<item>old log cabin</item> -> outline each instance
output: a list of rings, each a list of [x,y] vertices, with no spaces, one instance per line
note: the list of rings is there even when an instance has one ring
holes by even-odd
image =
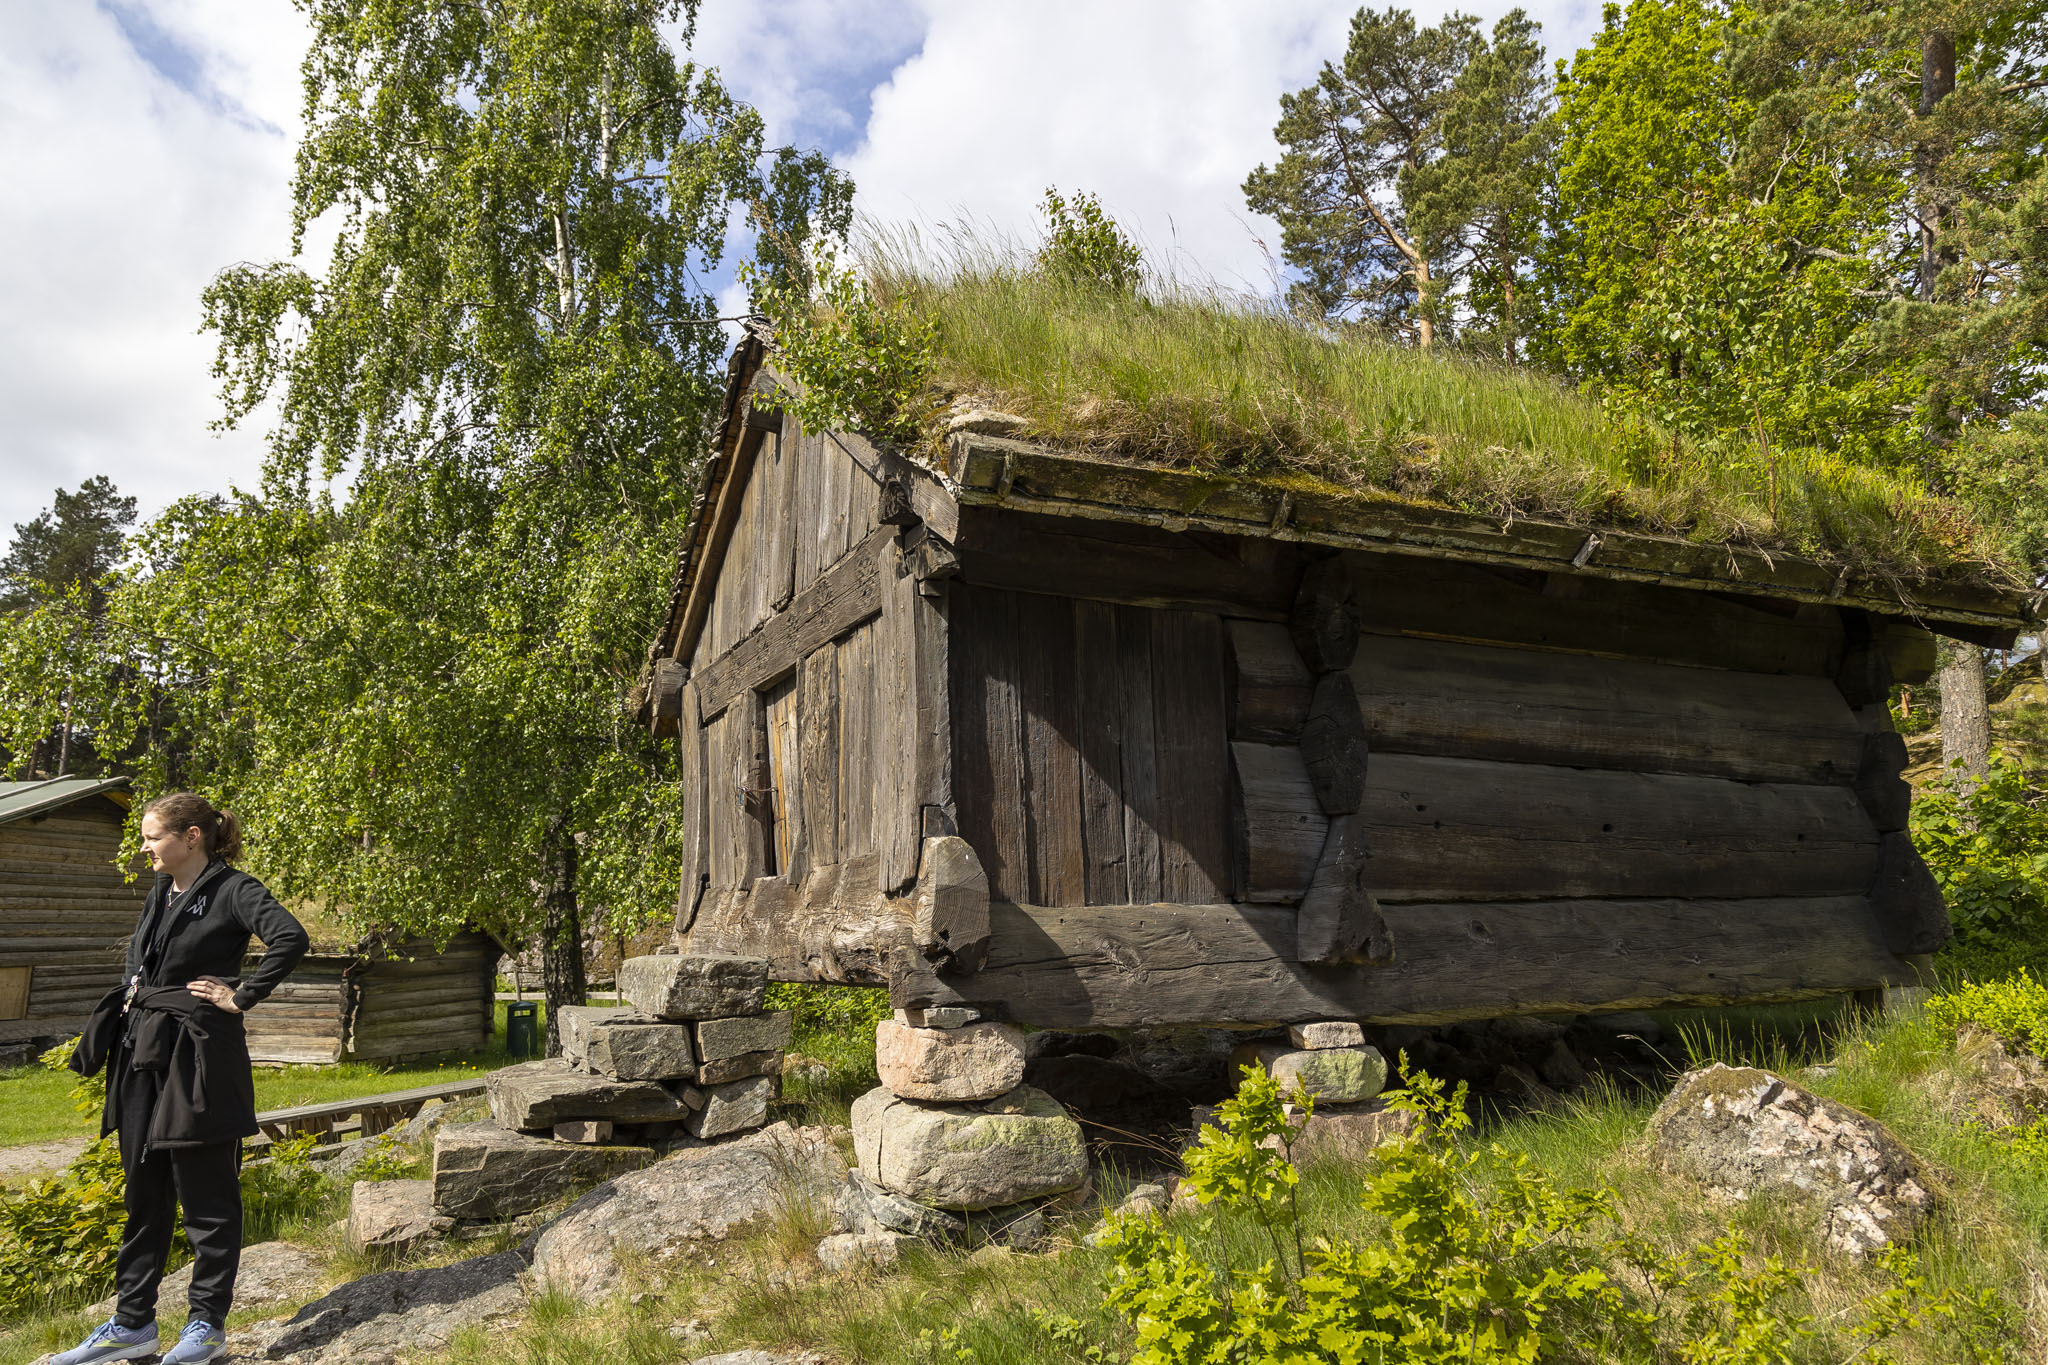
[[[495,978],[500,949],[493,939],[478,933],[462,933],[440,946],[418,939],[389,942],[377,933],[345,946],[318,943],[270,997],[247,1013],[250,1058],[259,1064],[330,1063],[346,1060],[383,1061],[447,1051],[473,1051],[487,1045],[495,1028]]]
[[[888,984],[899,1007],[961,1001],[1029,1025],[1063,1027],[1349,1019],[1422,1022],[1513,1013],[1790,999],[1906,981],[1950,932],[1942,899],[1907,837],[1903,746],[1888,717],[1888,688],[1930,675],[1937,632],[1985,644],[2011,641],[2030,603],[1979,578],[1900,588],[1795,555],[1527,520],[1497,520],[1324,487],[1121,464],[973,430],[955,430],[940,456],[915,459],[846,432],[808,433],[752,399],[775,380],[753,338],[734,356],[723,428],[653,658],[641,717],[678,741],[692,799],[676,929],[687,949],[764,955],[785,980]]]
[[[0,783],[0,1044],[61,1039],[79,1031],[95,1002],[119,983],[128,939],[137,925],[149,887],[148,879],[128,880],[120,863],[123,829],[131,799],[129,778],[63,777],[39,781]]]

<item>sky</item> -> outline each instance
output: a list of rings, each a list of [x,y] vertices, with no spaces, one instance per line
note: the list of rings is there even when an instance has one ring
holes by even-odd
[[[299,71],[307,30],[289,0],[0,0],[0,339],[0,536],[48,506],[54,490],[105,473],[152,514],[182,495],[258,485],[267,413],[221,433],[211,338],[200,334],[200,294],[217,271],[236,262],[278,260],[290,251],[289,179],[299,134]],[[1340,57],[1354,3],[1306,0],[702,0],[691,53],[764,115],[772,142],[823,148],[857,183],[856,210],[877,222],[933,225],[966,219],[1023,239],[1033,238],[1045,189],[1093,191],[1159,263],[1235,287],[1269,291],[1277,277],[1278,227],[1245,208],[1240,186],[1248,170],[1279,155],[1271,134],[1281,94],[1311,83],[1323,62]],[[1569,0],[1528,3],[1555,55],[1570,55],[1598,26],[1599,5]],[[1435,22],[1453,6],[1429,0],[1411,6],[1421,23]],[[1510,7],[1501,0],[1460,6],[1490,22]]]

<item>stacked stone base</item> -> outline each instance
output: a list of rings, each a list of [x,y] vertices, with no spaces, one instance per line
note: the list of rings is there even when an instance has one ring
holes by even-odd
[[[565,1007],[557,1019],[562,1056],[501,1069],[488,1079],[491,1121],[444,1129],[436,1137],[432,1191],[434,1209],[442,1216],[473,1221],[504,1221],[535,1210],[571,1188],[603,1181],[647,1165],[666,1152],[748,1132],[766,1123],[791,1035],[791,1015],[763,1011],[768,965],[758,958],[656,955],[623,963],[618,984],[628,1004],[617,1008]]]
[[[819,1249],[827,1265],[891,1260],[900,1240],[988,1240],[1022,1248],[1046,1236],[1041,1205],[1085,1188],[1089,1176],[1088,1153],[1079,1126],[1053,1098],[1023,1083],[1025,1056],[1021,1032],[1006,1024],[979,1021],[970,1010],[951,1010],[899,1016],[877,1026],[877,1067],[882,1084],[854,1102],[851,1119],[858,1170],[841,1199],[840,1217],[853,1230]]]

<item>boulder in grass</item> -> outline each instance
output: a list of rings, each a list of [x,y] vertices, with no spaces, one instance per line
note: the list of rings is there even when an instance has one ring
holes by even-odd
[[[766,1122],[768,1105],[779,1091],[778,1077],[758,1076],[702,1089],[703,1106],[684,1117],[685,1129],[689,1136],[707,1140],[759,1127]]]
[[[782,1122],[746,1137],[681,1153],[594,1189],[540,1233],[533,1248],[534,1279],[582,1298],[596,1298],[616,1290],[620,1255],[648,1258],[657,1265],[699,1257],[735,1231],[786,1216],[812,1217],[829,1207],[846,1174],[844,1161],[827,1128],[796,1129]]]
[[[1008,1093],[1023,1082],[1026,1062],[1021,1031],[1009,1024],[985,1021],[951,1029],[913,1027],[890,1020],[879,1021],[876,1031],[876,1065],[882,1085],[901,1098],[940,1103],[961,1103],[988,1100]]]
[[[1419,1120],[1413,1112],[1392,1110],[1379,1102],[1351,1105],[1316,1103],[1311,1116],[1291,1145],[1291,1157],[1298,1166],[1332,1160],[1359,1160],[1382,1144],[1414,1132]]]
[[[433,1201],[440,1214],[476,1220],[501,1220],[531,1211],[573,1188],[602,1181],[649,1164],[655,1154],[645,1146],[593,1146],[559,1142],[508,1131],[490,1122],[445,1128],[436,1136],[433,1171]]]
[[[257,1328],[261,1354],[272,1360],[290,1360],[305,1365],[352,1365],[394,1353],[441,1349],[459,1328],[502,1321],[525,1311],[526,1297],[519,1280],[526,1266],[518,1252],[506,1251],[441,1267],[386,1272],[355,1280],[306,1305],[281,1326]]]
[[[835,1218],[853,1234],[886,1231],[933,1242],[965,1240],[970,1225],[962,1216],[922,1204],[879,1187],[857,1170],[851,1172],[835,1203]]]
[[[345,1233],[346,1244],[355,1252],[402,1255],[420,1244],[446,1235],[453,1227],[454,1219],[437,1211],[434,1205],[434,1188],[432,1180],[394,1180],[377,1182],[361,1181],[354,1183]]]
[[[886,1267],[896,1263],[904,1246],[915,1244],[917,1239],[887,1229],[861,1233],[844,1233],[827,1236],[818,1243],[816,1252],[820,1265],[829,1272],[839,1274],[867,1266]]]
[[[1649,1121],[1653,1148],[1664,1167],[1696,1180],[1721,1196],[1739,1200],[1760,1192],[1782,1192],[1818,1205],[1822,1235],[1829,1244],[1852,1255],[1863,1255],[1910,1238],[1934,1210],[1936,1199],[1923,1181],[1921,1163],[1883,1124],[1845,1105],[1816,1095],[1763,1070],[1716,1065],[1683,1075]]]
[[[753,1016],[700,1020],[694,1026],[698,1061],[710,1062],[756,1052],[786,1050],[792,1042],[794,1014],[790,1011],[777,1011]]]
[[[630,958],[620,967],[617,984],[622,995],[640,1014],[668,1020],[702,1020],[757,1014],[763,1009],[768,978],[768,964],[764,959],[717,955],[658,955]]]
[[[862,1173],[881,1187],[927,1205],[946,1210],[980,1211],[1077,1189],[1088,1179],[1088,1152],[1079,1126],[1052,1097],[1026,1085],[983,1103],[938,1105],[906,1101],[881,1086],[856,1100],[851,1113],[856,1155]]]
[[[584,1065],[590,1070],[617,1080],[689,1081],[697,1074],[690,1028],[687,1024],[644,1019],[634,1014],[608,1020],[591,1030]]]
[[[1294,1049],[1277,1043],[1242,1045],[1233,1055],[1234,1064],[1263,1066],[1283,1090],[1296,1087],[1328,1103],[1357,1103],[1373,1098],[1384,1088],[1387,1072],[1385,1060],[1378,1050],[1369,1046],[1311,1049]]]
[[[487,1089],[492,1115],[501,1127],[519,1131],[546,1132],[559,1122],[580,1119],[609,1119],[616,1123],[642,1123],[681,1119],[688,1106],[682,1087],[671,1088],[654,1081],[621,1081],[580,1071],[558,1057],[510,1066],[489,1074]]]

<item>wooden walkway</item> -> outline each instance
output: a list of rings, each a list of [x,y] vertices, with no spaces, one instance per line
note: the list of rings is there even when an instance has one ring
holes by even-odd
[[[480,1077],[413,1089],[261,1112],[255,1116],[265,1138],[275,1141],[298,1134],[314,1133],[325,1139],[350,1118],[359,1119],[361,1136],[372,1136],[411,1118],[431,1099],[448,1101],[484,1092],[487,1078]]]

